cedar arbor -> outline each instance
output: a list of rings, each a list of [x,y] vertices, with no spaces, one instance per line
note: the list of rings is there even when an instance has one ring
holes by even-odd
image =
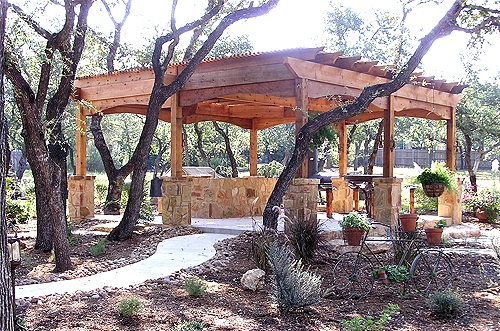
[[[307,113],[300,110],[319,113],[327,111],[358,96],[365,86],[387,82],[392,78],[392,67],[381,65],[376,61],[362,61],[360,57],[345,57],[342,52],[328,53],[321,48],[307,48],[261,53],[238,55],[227,58],[206,60],[202,62],[181,91],[167,100],[160,111],[159,119],[171,123],[171,177],[182,177],[182,124],[206,121],[219,121],[233,124],[250,131],[250,176],[257,176],[257,131],[277,125],[295,122],[297,132],[308,119]],[[454,171],[455,164],[455,110],[464,86],[415,73],[413,81],[388,97],[378,98],[361,114],[336,124],[339,135],[339,176],[347,173],[346,125],[384,118],[383,178],[392,178],[394,161],[394,118],[402,116],[447,121],[447,166]],[[76,176],[86,176],[86,155],[85,118],[97,114],[135,113],[145,115],[154,78],[153,70],[149,69],[138,69],[80,78],[75,81],[75,99],[82,100],[77,118],[76,151],[77,165]],[[185,62],[169,66],[164,78],[167,85],[184,69]],[[295,177],[307,178],[307,160],[306,159]]]

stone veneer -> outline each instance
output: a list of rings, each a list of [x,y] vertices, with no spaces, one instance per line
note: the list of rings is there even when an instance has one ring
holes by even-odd
[[[170,226],[191,225],[191,187],[192,181],[190,177],[162,177],[162,210],[162,222],[164,226]]]
[[[335,177],[331,179],[333,188],[333,200],[332,202],[333,212],[338,213],[350,213],[353,209],[353,190],[349,187],[349,183],[345,182],[343,177]]]
[[[215,219],[241,217],[248,217],[252,215],[252,203],[257,197],[253,212],[254,215],[262,215],[266,203],[277,181],[277,178],[268,178],[257,176],[248,176],[250,177],[228,178],[213,178],[191,177],[192,182],[190,195],[191,201],[191,216],[198,218],[210,218]]]
[[[318,189],[319,179],[294,178],[283,199],[284,208],[288,211],[289,215],[292,220],[304,219],[317,219],[317,211]]]
[[[447,190],[438,198],[438,216],[441,217],[451,218],[452,224],[460,224],[462,221],[462,210],[461,206],[462,202],[462,192],[463,178],[457,178],[457,189],[453,191]]]
[[[95,176],[68,176],[68,207],[70,220],[78,222],[83,220],[86,218],[94,217],[95,212],[94,197],[94,186]]]
[[[397,217],[399,210],[401,207],[401,184],[403,180],[402,178],[373,178],[374,186],[373,196],[374,198],[374,213],[373,218],[378,222],[390,225],[393,225],[397,223]]]

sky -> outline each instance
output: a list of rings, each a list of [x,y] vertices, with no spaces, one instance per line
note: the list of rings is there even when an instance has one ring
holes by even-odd
[[[277,7],[266,15],[236,23],[226,31],[231,35],[248,34],[256,52],[278,50],[291,48],[324,46],[323,40],[325,27],[325,15],[330,6],[330,0],[281,0]],[[436,42],[423,60],[424,74],[446,79],[450,81],[461,81],[465,75],[460,55],[466,53],[468,37],[463,33],[455,33]],[[123,29],[123,40],[136,43],[147,35],[154,36],[159,34],[153,27],[157,25],[168,27],[168,21],[170,13],[170,1],[160,0],[134,0],[132,7],[132,13]],[[408,17],[408,25],[413,35],[419,38],[431,30],[452,4],[454,0],[444,0],[442,4],[438,6],[431,4],[423,5],[414,10]],[[395,11],[401,8],[398,0],[373,1],[369,0],[352,0],[348,2],[337,0],[331,0],[332,2],[350,6],[358,12],[374,13],[375,9]],[[205,1],[195,0],[180,0],[176,17],[179,26],[200,16],[204,9]],[[495,47],[485,47],[485,52],[480,66],[487,68],[483,77],[495,77],[500,70],[500,65],[497,64]],[[103,25],[108,20],[106,16],[102,16],[99,20],[99,24]],[[150,30],[144,30],[143,26],[148,26]],[[499,36],[492,40],[498,42]]]

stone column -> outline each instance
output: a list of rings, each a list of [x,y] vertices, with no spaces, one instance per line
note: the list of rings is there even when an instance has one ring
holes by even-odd
[[[344,181],[343,176],[338,178],[331,178],[333,189],[332,194],[333,192],[333,197],[332,206],[333,212],[340,213],[350,213],[353,209],[353,190],[350,188],[348,183]]]
[[[374,190],[373,194],[374,200],[374,213],[373,218],[378,222],[386,224],[394,225],[398,222],[396,218],[401,207],[401,184],[403,180],[402,178],[389,177],[391,178],[373,178],[374,186]]]
[[[319,179],[295,178],[290,185],[284,197],[284,208],[287,210],[292,221],[305,218],[306,219],[317,219],[317,212],[318,190]]]
[[[457,187],[455,191],[446,190],[438,199],[438,216],[443,217],[451,218],[452,224],[461,224],[462,220],[462,210],[461,206],[462,200],[462,190],[463,178],[457,178]]]
[[[164,227],[178,226],[183,225],[191,225],[191,179],[187,177],[162,177],[163,180],[162,185],[162,222]]]
[[[71,221],[78,222],[90,217],[93,217],[95,213],[94,196],[94,186],[95,176],[85,176],[77,175],[68,177],[68,202],[69,216]]]

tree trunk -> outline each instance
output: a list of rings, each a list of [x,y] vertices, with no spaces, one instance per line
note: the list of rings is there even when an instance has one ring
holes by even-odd
[[[197,147],[202,159],[204,167],[205,166],[210,166],[208,158],[203,148],[203,141],[202,132],[199,127],[199,124],[197,123],[194,124],[194,129],[197,136]]]
[[[269,198],[263,213],[263,226],[276,228],[277,222],[277,214],[273,209],[274,206],[279,206],[287,189],[301,165],[307,153],[308,147],[313,136],[316,132],[324,126],[355,116],[364,112],[373,101],[378,97],[388,96],[401,88],[406,84],[410,82],[411,75],[416,68],[435,40],[451,33],[456,27],[456,21],[459,14],[463,8],[464,1],[457,1],[438,24],[432,30],[429,34],[422,38],[418,47],[407,63],[392,81],[365,87],[357,98],[351,103],[346,105],[342,105],[319,115],[308,122],[301,128],[297,134],[294,152],[288,165],[283,171],[276,184],[274,189]]]
[[[373,149],[368,162],[367,171],[366,169],[366,174],[373,174],[373,170],[375,163],[378,150],[382,140],[382,136],[384,124],[384,120],[382,119],[379,123],[377,133],[374,142]]]
[[[34,248],[43,252],[47,253],[52,251],[53,245],[53,235],[52,224],[49,207],[46,201],[50,198],[45,195],[45,190],[37,184],[42,180],[38,179],[35,182],[36,206],[37,224],[37,234]],[[38,176],[38,174],[33,173],[33,177]]]
[[[4,60],[4,44],[5,22],[7,11],[6,0],[0,0],[0,161],[0,253],[0,330],[9,331],[14,331],[14,310],[12,305],[13,299],[13,292],[11,274],[7,241],[7,224],[5,211],[6,203],[6,179],[8,168],[8,161],[10,154],[8,148],[8,126],[4,111],[4,87],[3,80],[4,72],[3,68]]]
[[[464,132],[463,131],[465,142],[465,151],[464,156],[467,169],[469,175],[470,183],[474,192],[477,192],[477,180],[476,175],[473,168],[471,156],[472,148],[472,140],[470,136]]]
[[[108,188],[105,205],[103,212],[106,215],[120,215],[121,205],[120,203],[122,194],[124,180],[133,170],[133,164],[132,159],[119,169],[115,167],[112,157],[104,137],[101,126],[102,116],[93,116],[90,129],[94,138],[94,143],[101,157],[108,181]]]
[[[231,148],[230,141],[228,134],[219,126],[217,122],[213,121],[212,124],[213,122],[214,127],[219,134],[223,137],[225,144],[227,154],[230,161],[230,163],[232,171],[232,175],[233,179],[238,177],[238,172],[236,160],[233,152]]]

